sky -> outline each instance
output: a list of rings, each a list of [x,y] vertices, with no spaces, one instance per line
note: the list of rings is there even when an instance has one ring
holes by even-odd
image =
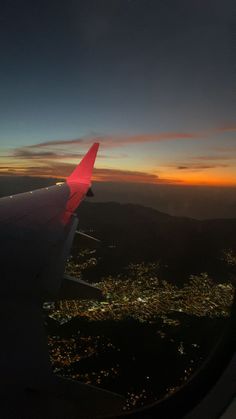
[[[62,178],[68,175],[94,141],[99,141],[101,145],[94,173],[94,179],[101,182],[125,182],[142,184],[236,186],[236,137],[235,64],[233,38],[234,23],[233,4],[232,0],[200,0],[196,2],[187,0],[172,1],[168,0],[40,0],[36,2],[29,1],[3,0],[0,6],[0,174],[54,177]]]

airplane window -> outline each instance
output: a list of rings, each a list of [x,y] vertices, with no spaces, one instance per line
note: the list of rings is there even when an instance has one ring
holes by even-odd
[[[3,342],[0,346],[1,396],[0,417],[13,419],[38,417],[63,418],[129,417],[171,419],[213,419],[220,418],[228,401],[228,381],[213,399],[217,413],[198,413],[230,365],[234,363],[236,315],[236,217],[235,14],[230,0],[189,1],[185,0],[53,0],[31,1],[3,0],[0,6],[0,249],[1,281],[0,314]],[[230,380],[235,383],[236,373],[235,361]]]

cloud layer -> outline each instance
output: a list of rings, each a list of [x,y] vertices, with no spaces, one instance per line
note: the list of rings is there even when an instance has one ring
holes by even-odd
[[[83,137],[75,139],[66,139],[50,141],[47,141],[31,145],[27,148],[40,148],[60,146],[79,145],[89,145],[93,142],[99,142],[103,146],[107,148],[113,148],[123,146],[127,144],[138,144],[143,143],[158,142],[170,140],[177,140],[184,139],[184,140],[200,138],[202,137],[202,133],[180,132],[172,131],[174,132],[149,133],[145,134],[131,135],[121,135],[107,136],[97,135],[89,137]]]
[[[203,132],[192,132],[176,131],[152,133],[132,135],[108,135],[104,136],[100,135],[83,137],[75,139],[64,139],[45,141],[23,147],[19,147],[12,150],[6,155],[2,157],[3,164],[0,168],[0,173],[17,174],[23,174],[31,176],[55,177],[62,178],[67,177],[76,165],[72,162],[79,161],[83,156],[85,151],[93,142],[98,141],[101,145],[101,151],[98,156],[98,162],[102,159],[107,159],[106,162],[110,167],[103,167],[95,168],[94,173],[94,178],[99,181],[147,183],[172,183],[177,184],[182,182],[187,183],[187,176],[193,181],[194,172],[203,173],[207,170],[209,174],[210,169],[224,169],[230,167],[230,160],[236,160],[236,147],[218,146],[212,147],[208,155],[195,155],[189,156],[187,163],[176,157],[176,161],[170,164],[162,165],[165,169],[164,174],[160,176],[153,168],[149,171],[143,170],[124,170],[121,166],[122,159],[128,157],[133,157],[125,153],[119,153],[119,149],[113,153],[113,149],[122,147],[128,145],[134,145],[185,140],[191,142],[218,134],[236,131],[236,125],[226,125]],[[118,167],[112,162],[119,158]],[[111,151],[107,155],[102,152],[107,149]]]

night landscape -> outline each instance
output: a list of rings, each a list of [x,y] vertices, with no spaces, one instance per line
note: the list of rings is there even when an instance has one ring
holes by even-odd
[[[89,245],[79,238],[75,241],[72,255],[67,264],[67,272],[94,282],[101,288],[106,298],[100,302],[75,300],[55,302],[47,307],[46,327],[49,335],[49,348],[55,373],[100,386],[125,395],[126,399],[125,409],[132,409],[155,401],[170,394],[186,382],[208,357],[222,334],[229,316],[233,299],[236,263],[236,219],[207,221],[199,221],[191,219],[172,217],[149,208],[133,205],[122,205],[114,203],[94,204],[85,202],[80,208],[81,224],[82,230],[101,239],[102,245]]]
[[[0,170],[1,328],[3,343],[0,349],[0,416],[4,419],[85,419],[134,415],[144,407],[148,419],[154,417],[158,408],[159,419],[227,419],[231,416],[221,416],[235,395],[235,387],[226,398],[214,396],[203,412],[187,417],[203,400],[226,367],[236,348],[231,328],[235,319],[236,253],[236,197],[235,14],[231,0],[210,0],[194,2],[187,0],[52,0],[28,1],[4,0],[0,7]],[[225,394],[235,381],[234,368],[218,393]],[[206,369],[210,358],[216,361],[211,370]]]

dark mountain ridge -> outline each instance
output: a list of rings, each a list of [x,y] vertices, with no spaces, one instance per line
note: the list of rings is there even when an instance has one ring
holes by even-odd
[[[105,203],[92,203],[85,201],[78,210],[79,218],[79,225],[81,229],[92,232],[102,239],[103,244],[102,259],[99,266],[99,270],[103,275],[109,272],[114,273],[120,271],[120,267],[125,267],[131,262],[138,263],[142,261],[161,261],[163,276],[173,280],[185,281],[190,274],[196,274],[202,272],[207,272],[218,280],[227,280],[228,276],[225,264],[222,260],[222,250],[227,249],[236,250],[236,219],[197,220],[185,217],[175,217],[144,206],[129,204],[121,204],[113,202]],[[108,247],[112,245],[112,250]]]

